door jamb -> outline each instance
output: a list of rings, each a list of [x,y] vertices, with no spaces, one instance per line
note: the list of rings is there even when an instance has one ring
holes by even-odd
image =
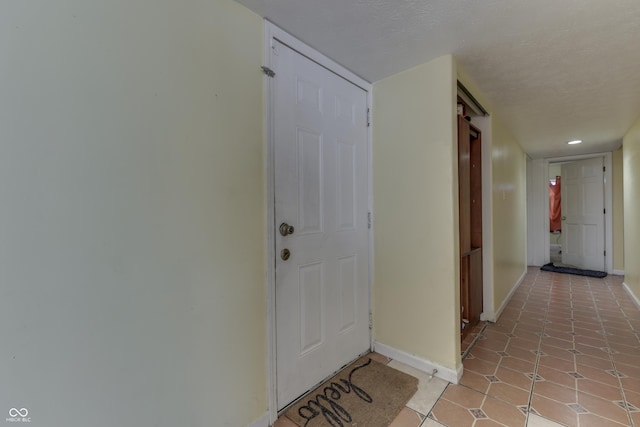
[[[493,178],[492,163],[492,116],[473,117],[474,126],[478,127],[482,133],[481,145],[482,155],[481,163],[482,173],[482,246],[483,270],[483,311],[480,317],[481,321],[488,321],[495,322],[497,317],[496,309],[494,305],[493,268],[493,239],[492,224],[493,218],[492,214],[493,210],[493,193],[491,190]]]
[[[544,219],[543,223],[544,229],[544,263],[550,263],[550,239],[548,230],[550,225],[549,214],[548,178],[549,172],[549,164],[552,163],[573,161],[591,158],[603,157],[605,169],[604,178],[604,207],[606,211],[604,228],[605,248],[606,253],[605,260],[605,271],[609,273],[613,273],[613,210],[612,157],[612,152],[550,158],[545,158],[543,162],[543,172],[546,183],[542,185],[542,190],[547,195],[543,197]]]
[[[273,105],[271,78],[265,75],[264,80],[265,134],[265,179],[266,238],[265,259],[266,267],[265,290],[266,300],[267,374],[268,411],[270,423],[274,423],[278,417],[277,402],[276,354],[275,283],[275,225],[275,207],[274,203],[275,191],[274,146]],[[271,50],[274,40],[280,41],[299,53],[339,76],[364,90],[367,94],[367,106],[370,115],[372,108],[372,88],[371,84],[276,26],[268,20],[264,20],[264,65],[271,68]],[[367,133],[367,145],[368,209],[370,225],[368,232],[369,275],[368,279],[369,297],[369,319],[372,315],[372,294],[374,266],[373,247],[373,217],[372,125],[368,126]],[[370,327],[370,350],[373,346],[373,332]],[[272,70],[276,73],[277,78],[277,70]]]

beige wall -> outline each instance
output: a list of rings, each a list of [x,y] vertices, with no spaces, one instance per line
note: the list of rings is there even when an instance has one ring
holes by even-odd
[[[612,183],[613,193],[612,197],[613,209],[612,215],[613,231],[612,238],[613,242],[613,267],[615,270],[624,271],[624,211],[623,172],[623,152],[622,147],[612,152]]]
[[[524,152],[513,137],[494,116],[492,125],[493,133],[492,161],[493,175],[493,216],[494,308],[499,309],[505,301],[507,297],[526,269],[526,158]]]
[[[453,369],[459,365],[458,311],[459,303],[459,276],[457,206],[457,154],[454,101],[455,93],[455,65],[451,56],[445,56],[375,83],[373,91],[373,151],[375,238],[374,329],[375,339],[387,345]]]
[[[374,152],[375,271],[374,298],[374,336],[377,341],[406,352],[451,368],[459,367],[459,279],[457,191],[457,140],[454,107],[456,75],[465,82],[464,74],[458,75],[456,63],[451,56],[446,56],[377,82],[374,86]],[[493,209],[491,213],[493,250],[486,254],[493,262],[492,302],[495,309],[501,306],[526,269],[526,172],[525,153],[496,117],[492,115],[491,156]],[[478,98],[479,92],[470,84]]]
[[[35,424],[48,426],[179,425],[202,426],[244,426],[267,413],[264,269],[263,88],[261,71],[263,27],[261,18],[229,0],[115,0],[104,2],[34,0],[3,3],[0,19],[3,92],[0,98],[0,126],[2,133],[0,164],[0,284],[0,367],[2,412],[15,405],[28,408]]]
[[[640,186],[640,118],[626,133],[623,140],[623,158],[624,224],[624,260],[625,282],[638,299],[640,297],[640,257],[640,197],[638,197]]]

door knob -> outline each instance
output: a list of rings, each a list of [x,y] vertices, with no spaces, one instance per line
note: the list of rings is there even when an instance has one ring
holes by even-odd
[[[289,249],[286,248],[281,251],[281,259],[285,261],[289,259],[291,254]]]
[[[562,218],[562,221],[566,221],[567,217],[566,216],[562,216],[561,220]]]
[[[279,229],[280,233],[282,236],[286,236],[294,233],[295,230],[293,226],[286,224],[288,223],[283,222],[280,226]]]

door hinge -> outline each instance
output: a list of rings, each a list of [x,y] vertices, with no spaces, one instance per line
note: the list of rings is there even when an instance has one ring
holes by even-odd
[[[371,123],[371,117],[370,108],[367,108],[366,121],[367,119],[367,127],[370,127]]]
[[[604,252],[604,256],[606,257],[606,249]]]
[[[603,172],[607,171],[606,170],[606,168],[604,165],[603,167]]]
[[[367,214],[367,228],[370,229],[371,229],[372,225],[372,214],[373,213],[369,212]]]
[[[372,330],[373,326],[373,319],[371,311],[369,314],[369,329]]]
[[[261,68],[264,74],[271,78],[275,77],[276,74],[275,73],[273,70],[266,66],[261,66]]]
[[[603,209],[603,214],[606,214],[606,209],[607,208]]]

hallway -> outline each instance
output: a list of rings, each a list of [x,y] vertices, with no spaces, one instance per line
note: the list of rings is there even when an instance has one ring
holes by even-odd
[[[640,312],[622,286],[623,276],[610,276],[598,279],[544,272],[535,267],[529,267],[528,273],[514,294],[497,323],[479,326],[476,343],[464,360],[464,375],[459,385],[448,384],[437,378],[429,381],[427,376],[411,368],[376,354],[376,358],[420,378],[419,390],[396,420],[392,423],[393,427],[422,427],[509,426],[548,427],[561,425],[570,426],[640,426]],[[284,416],[275,424],[279,427],[293,426]]]
[[[486,417],[508,426],[526,426],[525,414],[529,412],[568,426],[640,425],[640,340],[640,312],[622,286],[623,276],[610,276],[600,279],[543,272],[536,267],[530,267],[527,275],[507,306],[497,323],[487,325],[464,362],[464,375],[459,386],[449,385],[429,416],[450,426],[490,425],[476,422]],[[511,415],[505,419],[501,413],[508,410],[505,403],[521,412],[522,416]]]

